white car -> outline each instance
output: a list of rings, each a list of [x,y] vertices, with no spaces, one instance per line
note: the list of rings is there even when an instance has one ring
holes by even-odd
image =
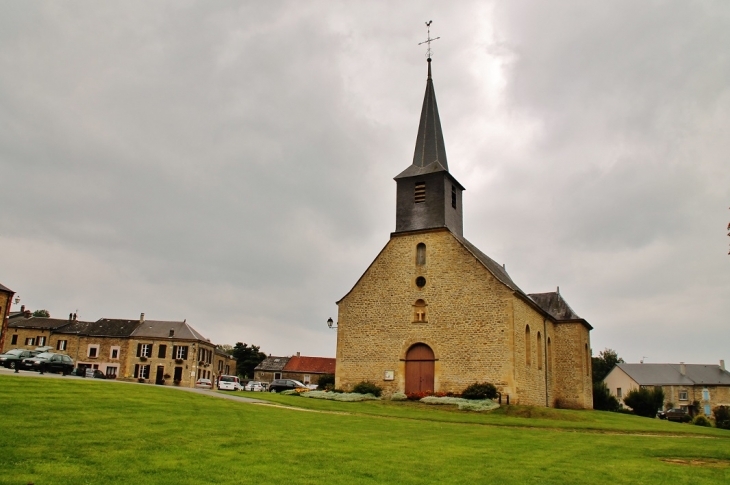
[[[246,385],[244,389],[247,391],[251,391],[260,392],[264,390],[264,387],[261,382],[257,381],[249,381]]]
[[[223,390],[242,391],[243,389],[237,376],[223,375],[218,379],[218,389]]]

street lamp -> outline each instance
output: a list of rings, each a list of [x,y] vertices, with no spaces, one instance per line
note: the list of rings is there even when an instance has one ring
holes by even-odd
[[[336,325],[331,317],[327,319],[327,324],[330,329],[334,329],[338,328],[337,323]]]

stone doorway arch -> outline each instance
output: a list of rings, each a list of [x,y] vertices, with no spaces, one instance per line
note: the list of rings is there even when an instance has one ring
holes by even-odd
[[[427,345],[423,343],[417,343],[410,347],[406,355],[406,370],[405,374],[406,378],[405,389],[405,393],[428,392],[434,392],[434,378],[435,358],[433,350]]]

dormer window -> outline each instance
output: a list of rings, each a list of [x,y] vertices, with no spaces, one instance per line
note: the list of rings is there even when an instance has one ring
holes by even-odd
[[[457,194],[455,185],[452,185],[451,198],[452,202],[452,206],[455,210],[457,207]]]
[[[417,182],[415,185],[415,203],[420,203],[425,202],[425,182]]]

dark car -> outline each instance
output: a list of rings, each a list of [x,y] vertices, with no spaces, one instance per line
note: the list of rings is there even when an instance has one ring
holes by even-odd
[[[74,368],[73,360],[68,355],[45,352],[23,360],[23,367],[29,369],[41,372],[56,372],[61,373],[64,375],[71,373]]]
[[[13,349],[4,354],[0,354],[0,364],[7,368],[14,369],[17,367],[20,368],[19,364],[21,364],[23,359],[30,358],[38,354],[38,351],[21,349]]]
[[[691,420],[691,418],[688,413],[685,409],[677,408],[679,409],[672,409],[658,413],[658,417],[661,419],[665,419],[669,421],[687,422]]]
[[[298,381],[290,379],[274,379],[268,387],[269,392],[275,393],[287,390],[308,390],[304,384]]]

